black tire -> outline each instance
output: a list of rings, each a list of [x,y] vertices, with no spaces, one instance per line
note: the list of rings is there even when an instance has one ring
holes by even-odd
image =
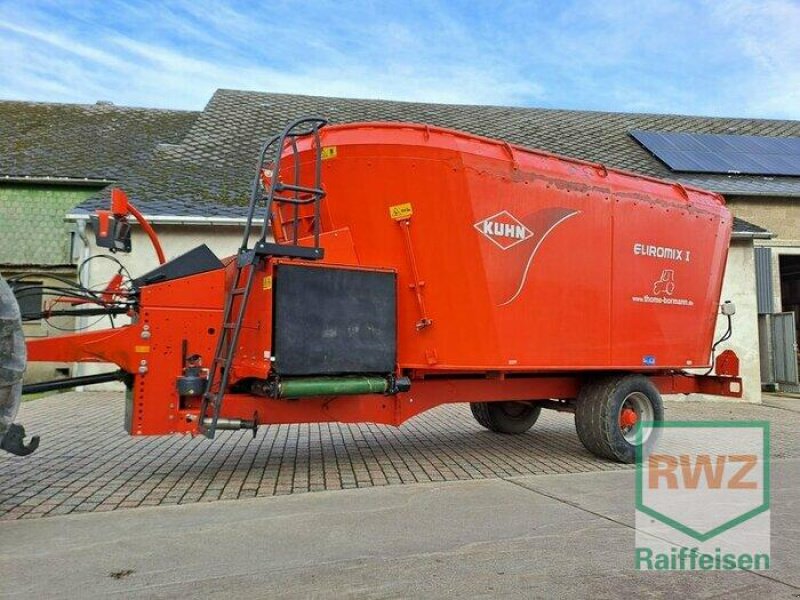
[[[524,402],[510,402],[501,401],[497,402],[471,403],[470,405],[473,416],[479,424],[493,432],[507,434],[519,434],[524,433],[530,429],[538,419],[541,412],[541,407],[534,403]]]
[[[578,395],[575,416],[576,431],[580,440],[586,449],[597,456],[628,464],[633,463],[636,457],[636,446],[632,439],[632,429],[623,429],[620,423],[623,408],[631,408],[636,414],[638,420],[663,421],[663,403],[659,392],[647,377],[640,375],[626,375],[606,378],[584,384]],[[655,441],[655,435],[650,435],[645,442],[650,447]]]

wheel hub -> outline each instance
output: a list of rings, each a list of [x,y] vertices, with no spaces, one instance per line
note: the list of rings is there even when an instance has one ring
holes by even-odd
[[[647,395],[640,391],[636,391],[629,394],[625,399],[620,408],[618,416],[618,422],[622,433],[625,439],[631,444],[644,443],[650,435],[650,431],[646,430],[640,440],[639,435],[639,425],[643,422],[648,422],[653,421],[654,415],[653,407]]]
[[[639,419],[637,414],[635,410],[626,406],[621,412],[619,420],[620,427],[624,429],[628,429],[634,427],[638,423]]]

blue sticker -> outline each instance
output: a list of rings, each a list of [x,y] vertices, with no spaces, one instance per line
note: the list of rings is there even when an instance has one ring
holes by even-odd
[[[645,355],[642,360],[643,365],[648,366],[653,366],[656,364],[656,360],[655,356],[651,355]]]

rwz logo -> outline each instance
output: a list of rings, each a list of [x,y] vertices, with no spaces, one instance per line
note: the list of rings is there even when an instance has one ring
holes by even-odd
[[[769,520],[759,521],[755,518],[769,511],[769,422],[735,422],[699,421],[665,422],[644,423],[636,435],[652,435],[659,443],[638,447],[636,486],[637,532],[670,537],[679,534],[686,537],[684,541],[714,544],[704,549],[712,552],[716,546],[734,543],[731,536],[740,535],[743,541],[753,537],[764,526],[768,534]],[[649,546],[653,541],[645,536],[636,545]],[[757,528],[750,532],[746,526]]]
[[[636,534],[634,554],[635,569],[653,571],[694,570],[701,571],[764,570],[770,568],[770,469],[769,422],[749,421],[672,421],[650,422],[642,421],[637,432],[636,505]]]
[[[673,490],[681,488],[686,489],[697,489],[705,486],[709,489],[758,489],[759,482],[746,477],[758,466],[758,456],[754,454],[729,454],[713,455],[701,453],[696,455],[686,454],[676,455],[651,453],[648,459],[648,487],[653,490],[661,488]]]

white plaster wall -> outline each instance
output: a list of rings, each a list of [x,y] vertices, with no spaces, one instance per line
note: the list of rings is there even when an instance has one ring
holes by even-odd
[[[729,300],[736,304],[736,313],[733,318],[733,336],[717,348],[717,355],[727,349],[733,350],[740,359],[740,374],[743,379],[743,401],[754,403],[761,403],[760,358],[758,336],[758,324],[754,251],[752,240],[733,240],[729,252],[720,303]],[[688,396],[668,396],[669,399],[710,400],[720,400],[720,397],[692,394]],[[717,322],[715,341],[723,334],[727,327],[727,319],[721,314]]]
[[[241,242],[242,230],[239,226],[198,226],[155,225],[154,227],[161,241],[166,259],[170,260],[202,244],[206,244],[218,257],[222,258],[235,254]],[[134,278],[141,275],[158,266],[158,261],[149,239],[139,227],[134,225],[132,237],[132,250],[130,254],[119,253],[111,254],[107,249],[96,247],[94,243],[94,233],[89,226],[86,231],[90,241],[90,251],[91,255],[106,254],[115,257],[128,269]],[[84,272],[92,285],[105,284],[116,272],[116,267],[110,260],[93,260]]]
[[[241,226],[185,225],[154,225],[162,245],[167,261],[205,243],[220,259],[235,254],[241,243],[243,230]],[[132,250],[130,254],[116,253],[111,255],[119,260],[128,270],[134,279],[158,266],[157,257],[148,237],[138,226],[134,225],[132,236]],[[92,259],[82,273],[84,282],[97,289],[101,289],[116,273],[118,268],[112,261],[104,259]],[[74,371],[78,376],[116,370],[117,366],[97,363],[84,363],[77,366]],[[90,241],[90,255],[111,254],[107,249],[96,247],[94,243],[94,232],[87,226],[87,236]],[[90,329],[107,328],[111,325],[107,316],[100,319],[89,317],[84,324],[91,325]],[[92,390],[112,389],[117,390],[125,389],[122,385],[114,383],[92,386]],[[122,325],[130,322],[126,316],[115,318],[115,324]]]

